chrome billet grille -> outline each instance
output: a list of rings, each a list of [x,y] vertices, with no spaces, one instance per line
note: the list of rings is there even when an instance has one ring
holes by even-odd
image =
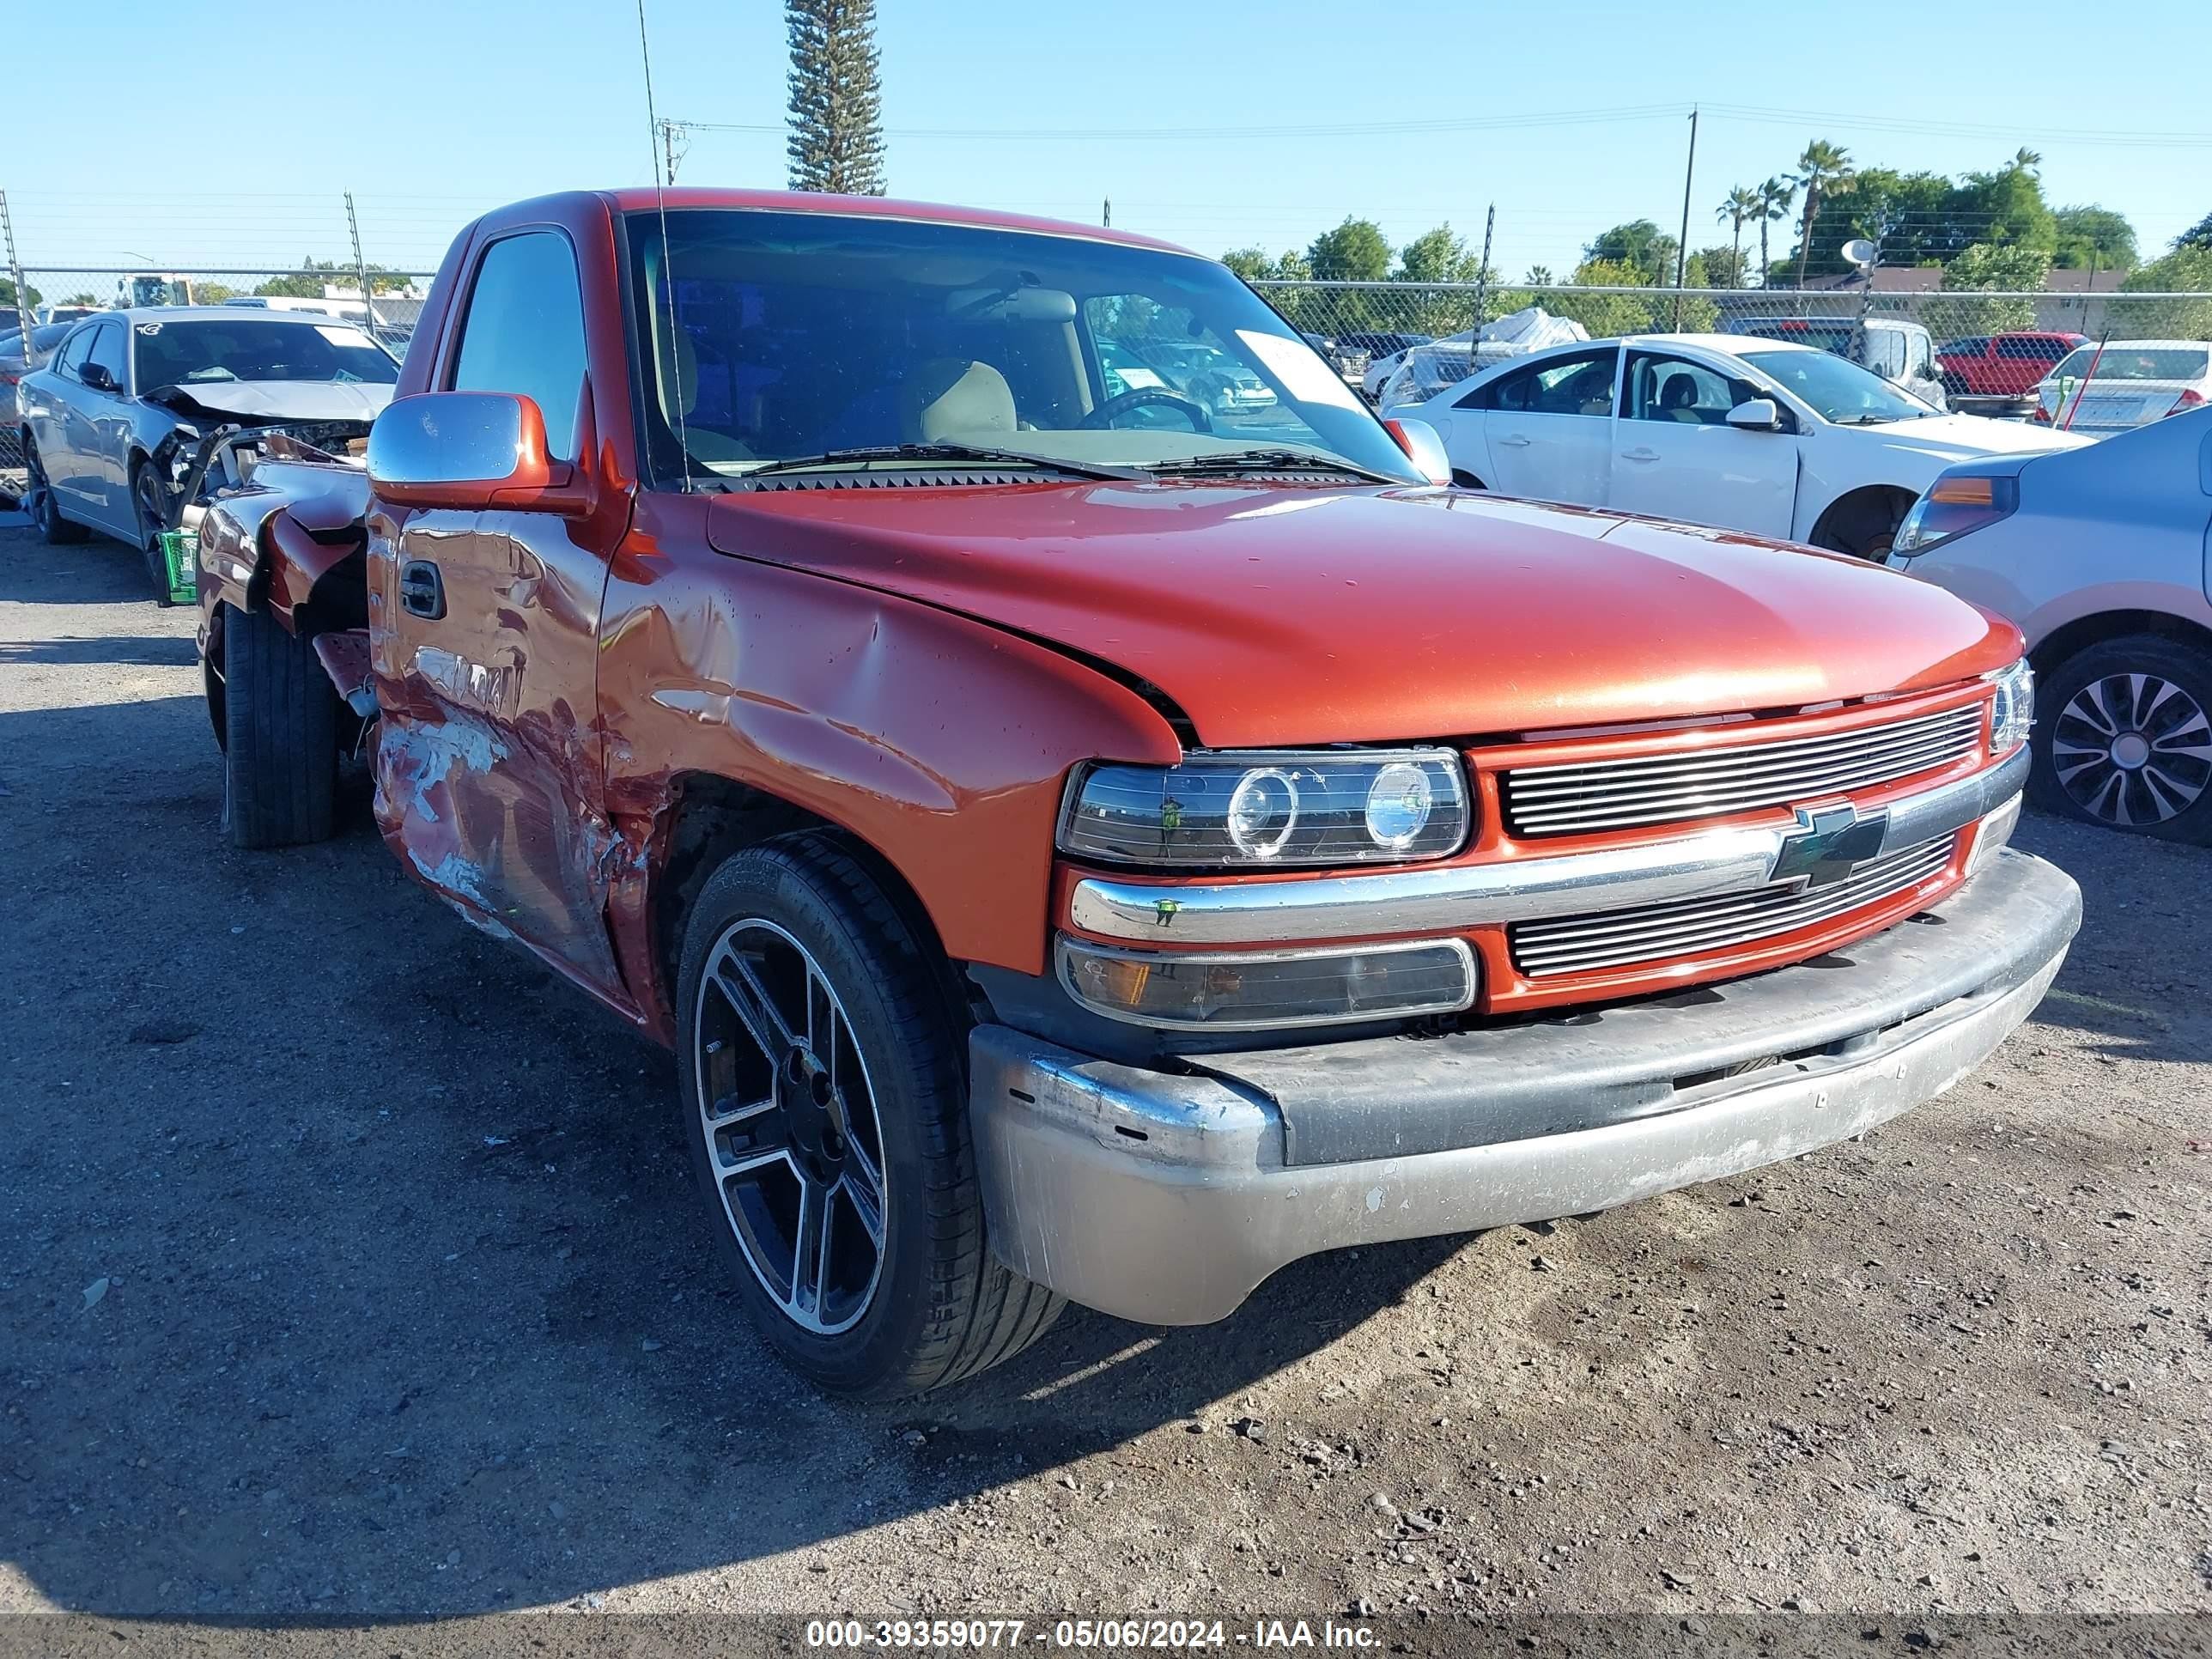
[[[1946,836],[1860,865],[1841,881],[1808,889],[1784,884],[1754,891],[1512,925],[1507,932],[1515,966],[1533,979],[1680,958],[1785,935],[1893,897],[1942,871],[1951,855],[1954,837]]]
[[[1782,805],[1878,785],[1950,764],[1973,753],[1980,739],[1985,706],[1981,702],[1884,726],[1818,737],[1733,745],[1674,755],[1511,769],[1500,778],[1505,817],[1510,832],[1527,836],[1624,830]]]

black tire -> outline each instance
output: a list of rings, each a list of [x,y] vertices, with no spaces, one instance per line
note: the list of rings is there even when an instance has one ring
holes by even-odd
[[[1809,538],[1813,545],[1880,563],[1886,563],[1897,531],[1911,505],[1910,501],[1872,492],[1832,504]]]
[[[33,445],[26,434],[24,443],[27,470],[26,506],[44,541],[50,545],[79,544],[89,539],[89,528],[64,517]]]
[[[2186,843],[2212,844],[2212,653],[2186,643],[2148,634],[2118,637],[2089,647],[2057,666],[2039,684],[2029,796],[2042,810],[2101,826]]]
[[[1013,1356],[1043,1334],[1063,1300],[1002,1267],[989,1249],[966,1105],[965,1013],[946,965],[886,889],[840,836],[808,831],[750,848],[730,857],[708,882],[685,922],[678,985],[680,1103],[693,1164],[724,1260],[760,1334],[785,1363],[829,1392],[861,1398],[895,1398],[958,1382]],[[727,962],[723,942],[764,924],[805,949],[834,995],[865,1073],[883,1182],[874,1276],[848,1328],[831,1334],[800,1323],[741,1245],[705,1121],[703,1074],[720,1061],[704,1054],[703,1029],[718,1017],[729,1030],[727,1003],[702,1003],[710,960]]]
[[[295,637],[269,612],[244,612],[227,606],[222,618],[225,789],[224,821],[232,845],[251,850],[328,840],[334,831],[340,706],[335,688],[307,641]]]
[[[149,462],[142,459],[133,463],[129,472],[130,493],[141,553],[159,604],[165,607],[171,605],[167,570],[159,540],[160,532],[166,528],[166,507],[160,497],[160,484]]]

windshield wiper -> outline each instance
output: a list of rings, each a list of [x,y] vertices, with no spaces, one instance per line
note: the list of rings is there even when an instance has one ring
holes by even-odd
[[[1146,481],[1150,475],[1136,469],[1099,463],[1073,461],[994,447],[951,442],[919,442],[838,448],[811,455],[774,460],[746,470],[740,478],[807,469],[883,462],[972,462],[1034,467],[1079,477],[1105,480]]]
[[[1404,484],[1408,480],[1391,477],[1333,455],[1303,450],[1282,448],[1265,449],[1255,448],[1195,456],[1149,465],[1144,471],[1154,476],[1193,476],[1261,471],[1303,470],[1334,471],[1381,483]]]

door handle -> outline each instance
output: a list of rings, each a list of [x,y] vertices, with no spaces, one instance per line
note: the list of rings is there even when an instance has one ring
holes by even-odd
[[[1497,441],[1502,447],[1528,447],[1531,441],[1526,435],[1516,434],[1510,434],[1500,436]]]
[[[412,560],[403,564],[399,576],[399,592],[402,606],[410,614],[431,620],[441,619],[447,613],[441,574],[436,563],[424,560]]]
[[[1638,462],[1651,462],[1660,459],[1658,452],[1648,447],[1640,447],[1620,452],[1620,458],[1626,460]]]

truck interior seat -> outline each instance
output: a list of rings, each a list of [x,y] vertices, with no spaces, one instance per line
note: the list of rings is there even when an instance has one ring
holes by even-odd
[[[902,426],[908,441],[934,442],[949,438],[1011,434],[1018,428],[1018,415],[1012,392],[1003,373],[988,362],[957,358],[933,359],[921,365],[901,386]]]
[[[752,450],[737,439],[721,432],[680,420],[676,398],[681,391],[680,416],[690,417],[699,402],[701,379],[696,347],[688,332],[679,328],[672,333],[662,330],[659,385],[661,410],[672,432],[681,431],[685,446],[694,459],[708,464],[757,459]]]

